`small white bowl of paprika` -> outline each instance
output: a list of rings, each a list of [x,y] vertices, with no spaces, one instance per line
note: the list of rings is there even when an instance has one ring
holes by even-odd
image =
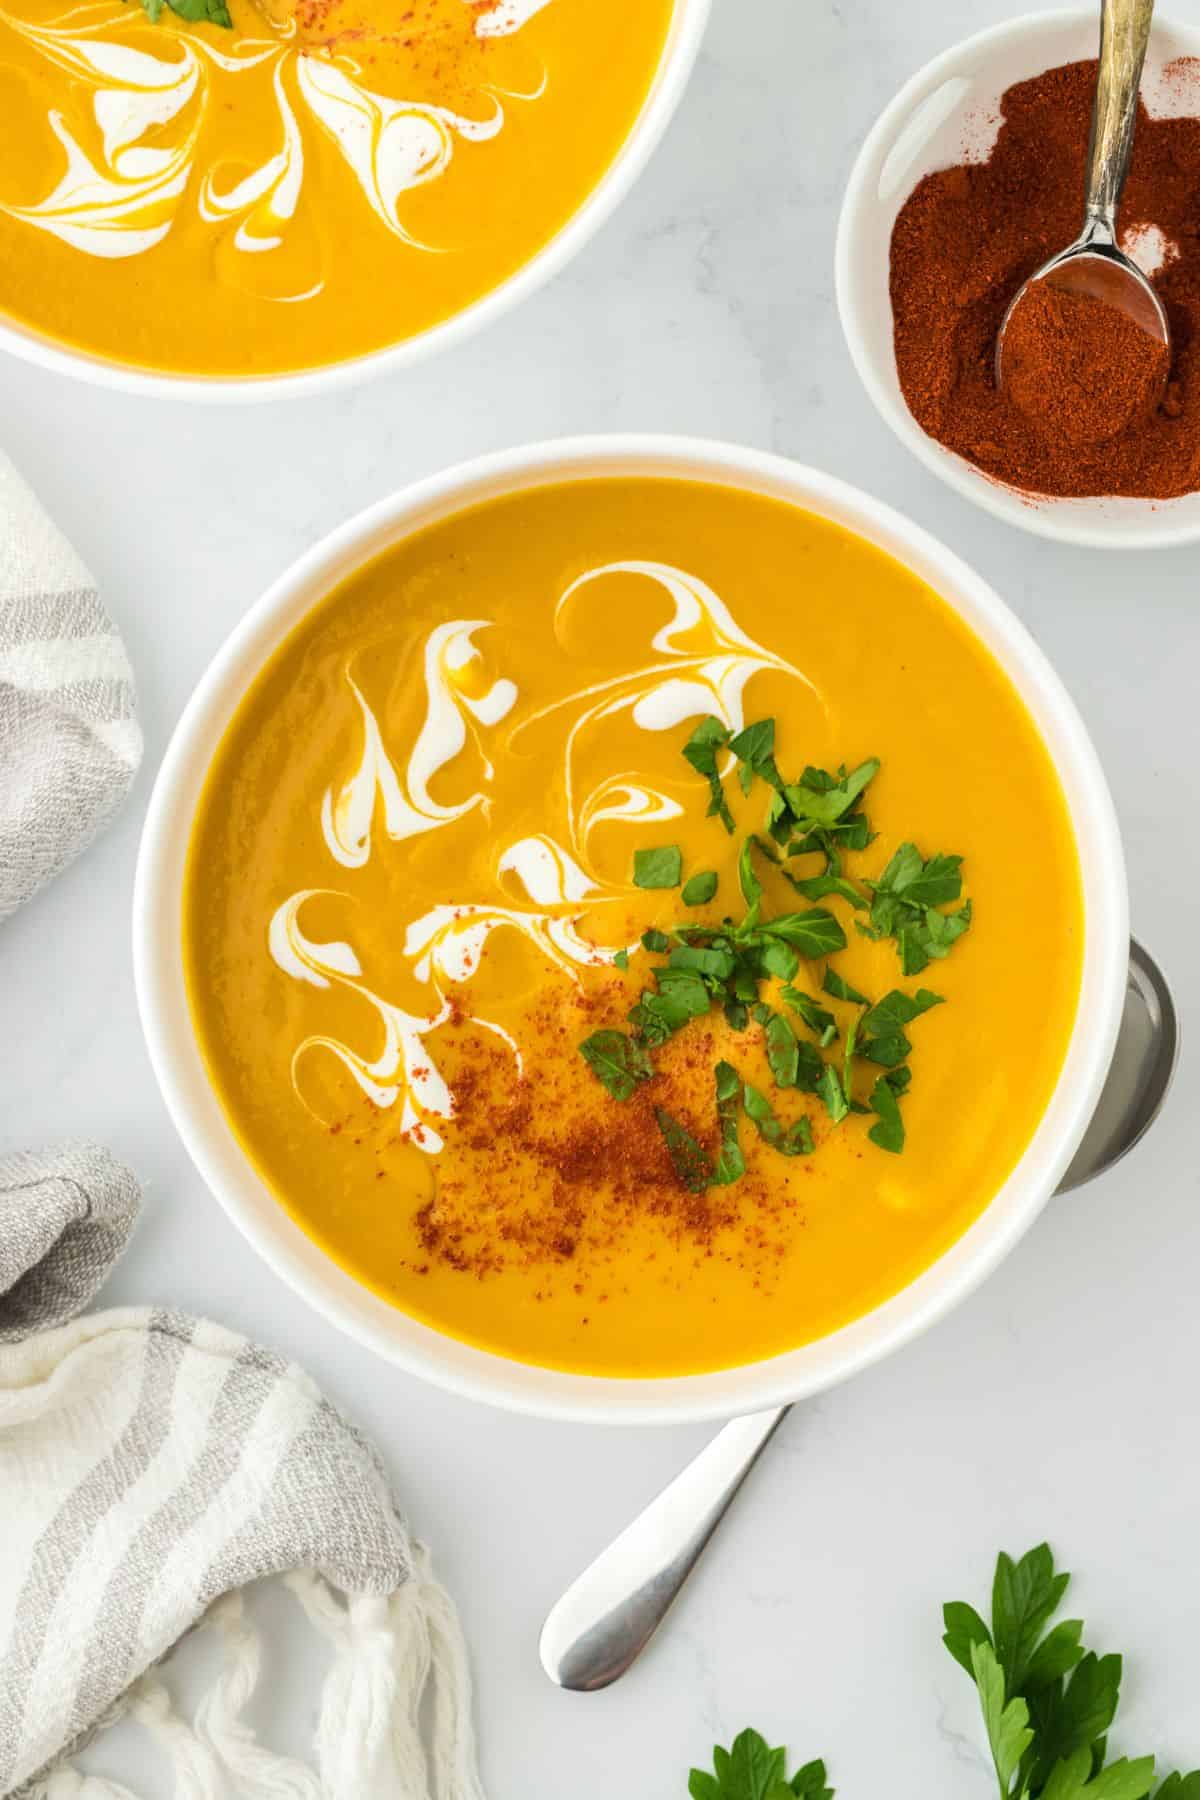
[[[1175,352],[1165,408],[1118,442],[1080,455],[998,415],[1001,403],[989,388],[991,347],[1004,306],[1024,277],[1075,235],[1081,220],[1089,72],[1065,66],[1094,60],[1098,44],[1095,12],[1074,10],[1030,15],[978,34],[932,61],[906,84],[870,131],[850,175],[839,224],[836,259],[837,303],[850,352],[872,401],[899,438],[942,480],[995,515],[1036,534],[1085,545],[1145,548],[1200,540],[1200,331],[1190,332],[1192,304],[1200,328],[1200,249],[1193,199],[1200,182],[1200,60],[1200,28],[1156,20],[1142,83],[1143,113],[1122,218],[1128,248],[1159,282],[1171,318]],[[1077,491],[1046,494],[1045,480]]]

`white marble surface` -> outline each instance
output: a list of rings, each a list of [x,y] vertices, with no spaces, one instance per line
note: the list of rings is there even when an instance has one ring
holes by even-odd
[[[1167,966],[1188,1024],[1200,1003],[1196,797],[1197,559],[1187,550],[1122,560],[1038,542],[976,512],[909,459],[876,419],[852,371],[833,311],[832,254],[836,207],[855,148],[882,103],[922,60],[959,37],[1009,15],[998,0],[719,0],[691,92],[637,192],[566,276],[484,338],[425,369],[322,402],[197,411],[90,390],[6,361],[0,372],[0,434],[101,578],[138,670],[149,754],[133,803],[103,843],[0,933],[0,1134],[5,1148],[83,1132],[108,1140],[146,1179],[148,1214],[109,1295],[208,1311],[300,1357],[384,1446],[401,1492],[460,1601],[476,1661],[484,1767],[493,1800],[675,1800],[691,1763],[749,1721],[804,1755],[825,1754],[841,1796],[987,1796],[970,1691],[939,1645],[939,1601],[982,1592],[995,1551],[1049,1537],[1080,1577],[1077,1598],[1101,1645],[1129,1652],[1120,1743],[1200,1764],[1195,1540],[1199,1134],[1187,1053],[1171,1107],[1135,1158],[1093,1187],[1057,1203],[983,1292],[906,1353],[791,1417],[651,1653],[622,1684],[596,1697],[562,1695],[546,1682],[535,1655],[540,1619],[567,1579],[706,1437],[702,1429],[609,1432],[521,1421],[456,1401],[390,1370],[310,1315],[252,1256],[190,1169],[156,1093],[136,1021],[128,942],[129,894],[140,822],[154,768],[185,697],[223,635],[281,566],[352,510],[417,475],[491,447],[567,431],[664,428],[741,439],[823,465],[877,493],[934,530],[990,577],[1043,642],[1083,709],[1111,778],[1128,849],[1136,927]],[[311,1725],[311,1673],[284,1665],[258,1713],[273,1741],[300,1747]],[[130,1734],[100,1756],[150,1800],[170,1791],[158,1760]]]

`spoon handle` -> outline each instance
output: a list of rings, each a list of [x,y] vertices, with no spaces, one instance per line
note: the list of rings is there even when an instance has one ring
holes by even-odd
[[[1117,212],[1131,157],[1141,75],[1151,28],[1154,0],[1102,0],[1100,52],[1087,167],[1085,203],[1088,225],[1109,243],[1116,241]]]
[[[540,1656],[547,1675],[561,1687],[593,1692],[611,1684],[631,1665],[654,1633],[728,1507],[789,1408],[784,1407],[732,1420],[571,1586],[548,1615],[540,1641]]]

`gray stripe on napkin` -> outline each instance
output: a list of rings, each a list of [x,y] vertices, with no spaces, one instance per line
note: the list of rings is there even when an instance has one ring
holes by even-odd
[[[6,647],[57,639],[76,640],[111,632],[112,624],[94,588],[80,587],[55,592],[49,590],[14,598],[4,605],[0,637]]]
[[[15,1764],[23,1738],[25,1705],[34,1671],[45,1647],[56,1605],[67,1581],[103,1521],[138,1479],[143,1477],[162,1446],[170,1422],[173,1392],[185,1350],[196,1326],[188,1317],[155,1313],[145,1340],[141,1384],[134,1411],[117,1441],[65,1500],[37,1542],[16,1607],[14,1635],[0,1667],[0,1793]]]
[[[181,1484],[167,1496],[133,1539],[111,1577],[97,1609],[83,1677],[73,1707],[70,1730],[74,1736],[111,1703],[139,1672],[137,1661],[143,1613],[172,1550],[189,1529],[220,1501],[221,1493],[239,1465],[247,1436],[285,1367],[278,1358],[247,1343],[229,1366],[196,1458]]]

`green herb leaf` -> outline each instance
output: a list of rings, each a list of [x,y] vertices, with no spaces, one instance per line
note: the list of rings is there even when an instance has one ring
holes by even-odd
[[[785,797],[796,819],[827,827],[834,825],[848,812],[879,770],[880,764],[877,759],[870,759],[848,774],[841,770],[836,780],[825,771],[807,768],[799,783],[784,786]]]
[[[734,974],[735,957],[726,950],[685,945],[672,950],[670,954],[670,968],[689,969],[723,983]]]
[[[897,1031],[883,1036],[872,1038],[860,1037],[857,1047],[857,1055],[884,1068],[893,1068],[904,1063],[911,1052],[911,1044],[905,1033]]]
[[[868,1036],[882,1035],[907,1025],[927,1011],[945,1002],[943,997],[921,987],[913,997],[900,990],[892,990],[871,1008],[863,1022],[863,1033]]]
[[[739,1123],[741,1107],[741,1080],[736,1069],[725,1060],[717,1064],[715,1071],[716,1103],[721,1142],[714,1178],[714,1185],[730,1185],[745,1175],[745,1163],[739,1140]]]
[[[1117,1711],[1123,1662],[1119,1655],[1098,1656],[1089,1652],[1081,1658],[1064,1684],[1054,1685],[1030,1694],[1030,1704],[1038,1737],[1038,1781],[1044,1781],[1055,1763],[1071,1758],[1080,1749],[1090,1750],[1107,1732]]]
[[[835,1040],[838,1034],[837,1024],[833,1014],[808,993],[786,985],[782,990],[782,997],[787,1005],[797,1012],[807,1026],[817,1035],[822,1047],[826,1047]]]
[[[729,742],[729,749],[739,760],[743,791],[749,793],[752,776],[757,776],[766,781],[777,791],[782,790],[783,782],[774,761],[775,719],[767,719],[750,724]]]
[[[700,974],[693,969],[669,967],[655,969],[655,977],[660,997],[684,1009],[687,1017],[704,1017],[710,1009],[711,998],[707,987]]]
[[[1002,1795],[1009,1796],[1023,1757],[1033,1741],[1034,1734],[1029,1725],[1029,1713],[1025,1700],[1019,1697],[1007,1701],[1003,1672],[991,1643],[977,1641],[971,1647],[972,1671],[979,1694],[988,1739]]]
[[[733,835],[735,824],[724,795],[718,760],[718,752],[728,745],[731,733],[722,721],[714,716],[707,716],[697,725],[683,750],[683,754],[694,769],[709,780],[710,792],[708,816],[718,816],[729,833]]]
[[[713,1163],[705,1150],[676,1119],[662,1108],[655,1108],[655,1116],[678,1177],[691,1192],[702,1192],[713,1183],[715,1174]]]
[[[679,887],[682,874],[682,854],[677,845],[635,850],[633,879],[634,885],[643,889],[666,889]]]
[[[681,894],[682,903],[687,906],[694,907],[706,904],[714,897],[718,887],[718,875],[711,871],[704,871],[691,876],[683,886]]]
[[[903,1152],[905,1140],[905,1130],[896,1094],[892,1086],[884,1076],[875,1082],[871,1095],[870,1106],[878,1117],[878,1123],[871,1127],[868,1133],[869,1139],[879,1147],[894,1154]]]
[[[801,1800],[834,1800],[834,1791],[827,1786],[827,1773],[825,1763],[821,1760],[815,1760],[803,1766],[792,1779],[790,1786],[791,1794]]]
[[[833,1123],[838,1124],[846,1117],[850,1109],[840,1074],[832,1064],[825,1064],[817,1085],[817,1091],[824,1103]]]
[[[813,877],[799,878],[784,870],[785,877],[802,896],[812,901],[818,901],[833,896],[844,898],[857,910],[866,910],[869,902],[854,885],[844,878],[828,871]]]
[[[629,966],[629,956],[627,950],[621,949],[614,954],[613,961],[615,967],[623,972],[627,971]]]
[[[603,1029],[594,1033],[579,1045],[580,1052],[612,1097],[621,1102],[628,1100],[638,1085],[653,1075],[653,1067],[643,1045],[618,1029]]]
[[[832,997],[838,1000],[861,1006],[870,1006],[870,1001],[835,971],[831,969],[826,969],[823,980],[823,990]]]
[[[746,917],[738,929],[744,934],[753,930],[757,925],[761,909],[762,885],[753,866],[752,851],[754,844],[753,838],[746,838],[743,843],[739,858],[738,868],[739,884],[748,909]]]
[[[1041,1792],[1041,1800],[1145,1800],[1152,1788],[1155,1759],[1151,1756],[1131,1761],[1123,1758],[1093,1774],[1093,1758],[1087,1750],[1081,1750],[1074,1755],[1057,1763]]]
[[[232,20],[224,0],[165,0],[170,9],[179,17],[189,22],[209,22],[224,28],[232,28]],[[141,0],[143,7],[152,22],[158,22],[161,16],[164,0]]]
[[[799,1044],[793,1029],[787,1020],[780,1015],[773,1015],[766,1027],[766,1042],[768,1062],[777,1084],[782,1087],[792,1087],[796,1085],[799,1062]]]
[[[799,970],[799,955],[786,941],[769,937],[762,947],[761,956],[762,966],[766,974],[789,982]]]
[[[1048,1621],[1057,1610],[1069,1585],[1069,1574],[1055,1572],[1052,1552],[1045,1542],[1025,1554],[1017,1563],[1003,1551],[998,1555],[992,1594],[994,1643],[1009,1693],[1019,1691],[1024,1687],[1030,1660]]]
[[[1029,1659],[1021,1686],[1032,1692],[1058,1681],[1072,1670],[1083,1657],[1084,1651],[1080,1643],[1083,1627],[1080,1620],[1067,1620],[1054,1627],[1035,1649]]]
[[[832,954],[845,948],[846,944],[845,934],[839,922],[826,909],[814,908],[808,911],[782,915],[764,922],[761,929],[767,936],[782,939],[806,957],[813,958]]]
[[[944,1635],[942,1640],[947,1649],[964,1670],[974,1678],[972,1651],[974,1644],[992,1642],[988,1627],[975,1609],[965,1602],[949,1602],[943,1606]]]
[[[826,1066],[817,1049],[806,1041],[797,1041],[797,1071],[794,1084],[799,1090],[812,1093],[819,1093],[821,1089],[820,1085]]]
[[[898,935],[902,971],[906,976],[922,973],[931,960],[941,959],[948,955],[955,942],[969,929],[972,921],[972,902],[968,900],[957,912],[948,915],[931,910],[926,911],[922,919],[903,926]]]
[[[703,979],[692,970],[674,970],[668,967],[655,970],[658,991],[645,990],[627,1016],[637,1035],[651,1044],[659,1044],[681,1029],[693,1018],[706,1015],[710,1009],[711,997]]]
[[[785,1156],[810,1155],[813,1151],[813,1142],[809,1120],[804,1115],[785,1128],[775,1113],[769,1101],[758,1088],[746,1082],[743,1092],[743,1104],[747,1115],[753,1122],[760,1136],[769,1144]]]
[[[652,927],[643,934],[641,941],[643,948],[652,953],[664,953],[670,948],[670,939],[664,932]]]

